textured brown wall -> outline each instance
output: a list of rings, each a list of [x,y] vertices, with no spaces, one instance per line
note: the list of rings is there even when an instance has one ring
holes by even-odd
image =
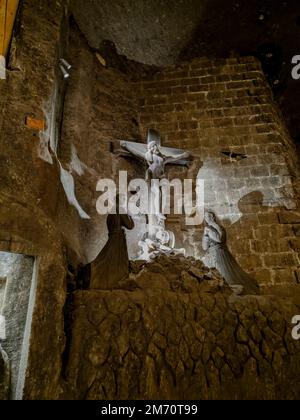
[[[64,168],[71,169],[75,182],[76,196],[81,206],[91,218],[91,220],[79,220],[77,211],[61,200],[58,209],[61,218],[60,228],[69,247],[75,251],[82,262],[93,260],[107,240],[105,222],[107,217],[99,215],[96,211],[96,201],[100,194],[96,189],[97,181],[104,178],[117,179],[118,170],[125,169],[131,172],[130,163],[111,154],[111,142],[124,139],[134,139],[138,140],[140,136],[138,123],[137,100],[131,87],[128,77],[116,69],[103,67],[99,62],[94,52],[90,50],[84,37],[73,23],[71,26],[67,56],[68,61],[72,64],[71,75],[66,91],[62,129],[62,133],[58,149],[58,156]],[[78,175],[72,168],[72,150],[74,146],[80,160],[85,167],[82,175]]]
[[[199,178],[205,179],[205,205],[215,211],[227,226],[229,237],[229,245],[244,268],[253,272],[261,284],[269,285],[275,283],[293,283],[300,282],[299,259],[299,230],[300,216],[298,210],[297,190],[299,186],[297,178],[298,172],[294,146],[285,128],[280,114],[272,98],[271,91],[263,74],[260,64],[255,58],[247,57],[213,61],[201,59],[159,71],[153,78],[135,82],[134,87],[140,99],[140,120],[142,133],[149,127],[157,128],[161,132],[163,144],[188,149],[199,161]],[[183,227],[180,239],[186,237],[186,246],[190,249],[200,249],[198,228],[193,231],[187,236]],[[231,159],[221,152],[226,151],[245,155],[246,159]]]
[[[193,399],[197,400],[218,399],[298,399],[300,395],[299,380],[299,343],[291,338],[291,319],[300,309],[299,294],[294,290],[289,298],[271,295],[232,298],[228,289],[218,285],[216,273],[201,268],[200,261],[195,268],[195,260],[163,258],[149,264],[137,274],[131,275],[130,290],[103,291],[99,290],[79,291],[74,295],[73,329],[68,376],[68,397],[76,399]]]
[[[30,399],[56,399],[60,393],[61,355],[65,345],[63,311],[66,295],[67,254],[71,263],[84,262],[97,254],[106,240],[105,217],[100,218],[96,212],[96,183],[100,177],[112,176],[112,167],[118,168],[110,152],[110,140],[137,137],[138,130],[130,86],[125,76],[115,70],[102,68],[94,54],[73,27],[68,35],[68,20],[63,6],[56,2],[24,0],[20,10],[11,49],[7,79],[0,82],[0,159],[1,163],[0,180],[0,246],[1,250],[33,255],[39,258],[38,280],[29,355],[29,362],[24,397]],[[68,202],[60,180],[58,158],[65,169],[70,170],[72,144],[76,146],[78,156],[86,166],[83,177],[73,173],[77,198],[84,209],[90,213],[91,220],[82,220],[75,209]],[[67,58],[73,66],[70,81],[65,84],[65,100],[63,126],[56,150],[49,148],[55,144],[60,127],[60,119],[58,113],[60,98],[54,95],[62,93],[63,81],[58,65],[60,56]],[[45,121],[45,131],[40,131],[24,124],[27,116]]]
[[[28,374],[25,389],[25,398],[56,398],[60,390],[58,383],[60,374],[61,354],[64,344],[62,311],[65,299],[65,259],[61,237],[55,223],[59,184],[59,180],[57,167],[39,159],[38,152],[40,133],[25,126],[25,116],[45,119],[44,107],[52,93],[55,75],[64,9],[59,3],[24,0],[20,10],[11,49],[7,79],[0,82],[0,157],[1,161],[0,182],[0,238],[1,250],[24,253],[30,255],[39,256],[39,266],[36,304],[33,316],[32,331],[28,364]],[[37,384],[34,372],[39,372],[39,380]]]
[[[65,32],[64,8],[55,2],[24,0],[12,46],[7,80],[0,83],[0,163],[0,243],[1,249],[40,257],[35,310],[33,318],[25,398],[57,399],[60,393],[61,354],[64,348],[63,311],[66,294],[66,248],[75,254],[78,260],[87,261],[98,252],[106,239],[105,221],[96,214],[95,203],[97,196],[95,189],[98,177],[115,175],[120,168],[132,171],[133,165],[124,159],[118,161],[110,152],[110,141],[126,138],[140,139],[145,137],[146,128],[152,127],[160,129],[165,144],[183,147],[192,151],[199,161],[200,171],[199,176],[208,180],[208,205],[216,210],[219,215],[233,223],[229,228],[230,246],[244,267],[254,271],[263,284],[291,282],[296,283],[300,279],[298,254],[300,231],[295,192],[291,181],[296,174],[292,145],[275,107],[258,63],[252,59],[217,62],[202,60],[177,68],[161,70],[153,79],[131,84],[127,76],[114,69],[102,67],[75,28],[71,29],[70,39]],[[91,215],[91,220],[81,220],[76,210],[69,205],[60,181],[58,163],[52,152],[52,163],[44,159],[40,149],[49,141],[49,122],[54,114],[53,97],[58,76],[58,59],[63,53],[73,66],[66,90],[62,136],[58,145],[57,155],[64,167],[70,170],[72,143],[85,167],[84,174],[80,176],[74,172],[76,194],[81,205]],[[45,132],[39,132],[25,126],[25,116],[47,120],[48,125]],[[219,152],[224,149],[247,154],[247,159],[232,162]],[[192,249],[199,248],[201,229],[185,233]],[[69,49],[62,49],[68,39]],[[139,109],[137,99],[141,100]]]

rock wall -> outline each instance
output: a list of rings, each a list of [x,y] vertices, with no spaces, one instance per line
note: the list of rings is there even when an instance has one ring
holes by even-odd
[[[6,400],[9,398],[10,386],[10,370],[8,358],[7,354],[3,351],[2,347],[0,345],[0,401],[2,400]]]
[[[110,151],[110,140],[138,137],[138,128],[131,88],[126,77],[116,70],[103,67],[78,31],[73,21],[71,25],[66,2],[24,0],[20,6],[8,60],[7,79],[0,81],[0,158],[1,162],[0,185],[0,251],[15,252],[36,257],[38,264],[37,289],[32,323],[27,375],[23,398],[56,399],[61,390],[59,385],[63,351],[65,343],[63,318],[66,295],[67,266],[76,271],[77,265],[93,258],[100,250],[106,240],[105,217],[100,218],[96,212],[96,184],[99,178],[110,177],[117,171],[116,161]],[[66,187],[72,192],[90,219],[83,219],[66,194]],[[59,66],[62,56],[72,64],[69,81],[64,80]],[[46,352],[48,356],[46,363],[43,357]]]
[[[60,228],[69,247],[78,255],[78,259],[82,262],[88,262],[94,259],[105,243],[107,238],[105,221],[107,217],[99,215],[96,211],[96,201],[100,193],[95,190],[98,180],[105,178],[118,180],[118,171],[124,169],[131,173],[130,164],[123,159],[117,159],[116,154],[111,153],[116,140],[131,139],[138,141],[140,137],[137,109],[137,101],[129,81],[129,77],[118,70],[101,64],[94,51],[90,49],[85,39],[76,26],[75,22],[71,19],[71,24],[68,51],[66,57],[72,66],[64,100],[64,107],[61,136],[59,144],[58,156],[64,168],[68,170],[74,176],[76,197],[82,208],[89,216],[91,220],[79,220],[78,213],[75,208],[69,209],[69,204],[60,199],[58,212],[61,216]]]
[[[23,255],[0,253],[0,270],[2,275],[6,270],[6,283],[4,300],[2,308],[0,308],[0,313],[5,319],[5,324],[6,340],[0,340],[0,345],[7,354],[9,361],[11,377],[11,395],[14,400],[16,396],[17,389],[21,374],[20,369],[21,365],[22,351],[24,351],[24,340],[31,288],[32,284],[34,259]]]
[[[299,172],[295,148],[286,130],[258,60],[249,57],[221,60],[200,59],[158,71],[155,76],[136,81],[134,86],[140,99],[140,120],[142,132],[151,127],[158,129],[162,136],[163,144],[186,149],[192,152],[199,170],[198,177],[205,180],[204,198],[206,207],[214,210],[227,227],[230,247],[244,268],[251,271],[263,286],[278,283],[295,283],[300,281],[299,268]],[[199,251],[200,229],[188,230],[184,225],[184,220],[177,217],[173,227],[177,232],[177,238],[187,248],[190,255],[201,257]]]
[[[66,397],[77,399],[238,399],[300,399],[299,381],[300,365],[299,343],[291,338],[291,319],[300,309],[299,291],[292,297],[266,295],[262,296],[233,297],[215,272],[207,269],[193,259],[161,258],[148,265],[137,268],[126,283],[120,286],[119,290],[107,291],[95,290],[75,292],[73,304],[73,325],[67,379]]]
[[[8,62],[7,79],[0,81],[0,156],[1,163],[0,184],[0,251],[19,253],[35,257],[38,266],[36,295],[32,323],[26,380],[23,399],[56,399],[60,393],[62,354],[65,346],[64,323],[64,307],[66,298],[67,266],[75,271],[79,263],[85,263],[98,253],[106,240],[105,217],[99,217],[96,212],[96,184],[99,178],[112,175],[117,172],[116,160],[110,152],[110,140],[126,138],[137,138],[139,130],[132,91],[126,76],[117,70],[103,67],[78,31],[67,10],[68,2],[24,0],[20,6],[12,41]],[[92,219],[82,219],[77,210],[70,202],[63,185],[61,167],[67,175],[67,188],[72,187],[72,180],[69,175],[73,176],[75,197]],[[69,81],[64,80],[58,64],[62,56],[72,64]],[[130,164],[124,161],[124,168],[130,168]]]
[[[0,251],[14,252],[32,256],[37,259],[38,277],[34,310],[31,326],[31,338],[28,356],[25,388],[21,393],[24,398],[56,399],[60,391],[59,385],[61,365],[61,354],[64,348],[63,309],[65,300],[66,256],[61,234],[57,228],[57,209],[58,192],[61,187],[58,166],[40,158],[40,145],[44,138],[45,132],[27,124],[27,117],[43,122],[47,120],[47,105],[53,94],[57,75],[58,59],[60,55],[62,27],[65,19],[65,5],[60,2],[52,1],[48,2],[25,0],[21,3],[15,28],[8,62],[7,79],[0,81],[0,154],[1,165],[0,178]]]
[[[111,153],[111,143],[123,138],[145,141],[146,128],[153,127],[161,131],[164,144],[189,149],[196,157],[189,174],[194,177],[198,170],[207,183],[207,205],[216,210],[228,227],[230,246],[242,265],[254,274],[263,285],[277,284],[286,285],[299,283],[299,219],[297,197],[296,170],[291,143],[272,100],[258,63],[251,58],[218,62],[200,60],[174,68],[163,69],[147,80],[135,73],[135,81],[115,68],[102,64],[69,17],[66,8],[68,2],[24,0],[21,5],[11,47],[6,81],[0,81],[0,250],[34,256],[37,269],[37,282],[23,399],[57,399],[64,395],[76,398],[87,398],[153,396],[214,398],[218,396],[239,397],[278,396],[292,398],[298,396],[292,373],[297,371],[295,344],[289,340],[290,318],[299,311],[295,298],[267,297],[229,299],[227,291],[213,284],[212,289],[199,282],[187,266],[173,276],[170,262],[134,275],[121,290],[111,292],[77,291],[74,295],[74,321],[70,344],[66,343],[64,311],[66,302],[67,268],[76,270],[78,264],[90,261],[99,252],[106,240],[105,220],[96,213],[96,184],[99,178],[116,176],[119,169],[127,169],[130,175],[142,175],[137,165]],[[201,256],[201,228],[188,230],[179,219],[167,221],[179,232],[178,240],[185,244],[191,255]],[[74,183],[74,193],[82,209],[91,219],[83,218],[67,196],[62,183],[62,167],[69,187]],[[66,58],[72,66],[69,80],[64,82],[59,66],[60,57]],[[67,382],[62,380],[63,351],[70,345]],[[240,338],[234,334],[239,330],[244,315],[247,333]],[[225,388],[233,379],[236,386],[226,394]],[[277,323],[273,334],[268,318]],[[226,328],[222,329],[219,324],[225,315]]]

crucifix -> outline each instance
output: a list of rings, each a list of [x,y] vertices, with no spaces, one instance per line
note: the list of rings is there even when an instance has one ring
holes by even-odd
[[[150,185],[149,196],[149,206],[147,231],[145,239],[139,244],[142,250],[140,259],[149,259],[159,253],[184,253],[184,250],[174,250],[175,238],[173,232],[170,232],[165,229],[165,221],[166,217],[162,213],[160,198],[157,204],[157,197],[161,196],[160,186],[156,183],[150,182],[153,180],[161,180],[166,178],[165,167],[171,164],[184,166],[188,166],[190,157],[189,153],[179,149],[161,146],[160,134],[156,130],[148,129],[147,144],[138,143],[129,141],[120,141],[123,152],[120,154],[125,157],[132,156],[147,164],[147,168],[145,178]]]

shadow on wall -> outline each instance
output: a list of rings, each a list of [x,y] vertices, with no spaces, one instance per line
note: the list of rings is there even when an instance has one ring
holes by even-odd
[[[295,270],[299,269],[298,254],[291,244],[295,238],[295,234],[292,225],[292,219],[289,219],[291,212],[281,206],[271,207],[264,204],[264,194],[257,190],[247,194],[239,200],[238,205],[241,216],[239,220],[232,224],[229,219],[223,219],[223,224],[227,228],[229,247],[238,260],[241,265],[247,271],[251,271],[257,279],[262,285],[270,285],[279,282],[296,283]]]
[[[230,219],[225,217],[222,222],[229,230],[234,227],[240,224],[241,225],[249,224],[249,219],[245,220],[250,214],[254,215],[255,214],[257,215],[261,213],[272,211],[274,212],[274,207],[270,208],[269,206],[263,206],[264,198],[264,194],[260,191],[253,191],[246,194],[238,201],[237,206],[241,216],[237,221],[233,223]]]

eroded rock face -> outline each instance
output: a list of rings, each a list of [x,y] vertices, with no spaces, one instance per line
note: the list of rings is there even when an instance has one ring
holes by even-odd
[[[158,128],[166,141],[175,146],[198,149],[202,159],[208,157],[201,151],[214,146],[210,130],[211,120],[222,119],[211,126],[232,150],[239,151],[238,145],[230,141],[249,140],[248,132],[241,128],[225,136],[227,126],[218,110],[219,105],[230,116],[250,105],[243,116],[255,116],[263,105],[268,116],[269,98],[266,103],[250,94],[230,99],[215,89],[216,78],[205,80],[212,85],[208,96],[201,93],[207,73],[201,75],[202,67],[191,67],[187,76],[182,76],[176,67],[167,74],[179,82],[180,86],[171,84],[172,98],[160,98],[170,93],[161,89],[167,80],[157,78],[148,97],[136,97],[138,85],[131,85],[129,78],[110,66],[103,66],[78,33],[72,27],[68,38],[68,17],[62,2],[43,2],[43,6],[37,8],[35,0],[23,0],[13,41],[7,81],[1,82],[0,153],[1,168],[0,191],[0,233],[2,250],[38,256],[37,291],[31,330],[29,355],[23,399],[58,399],[61,391],[61,356],[65,343],[63,327],[63,311],[66,295],[66,271],[68,263],[91,260],[105,242],[104,221],[96,212],[96,183],[99,178],[115,176],[120,168],[133,173],[133,162],[119,161],[111,155],[110,142],[122,139],[145,140],[144,128]],[[187,261],[169,261],[164,263],[156,261],[147,267],[135,267],[132,275],[119,291],[76,292],[73,332],[68,370],[68,395],[75,398],[150,397],[210,398],[219,397],[298,397],[295,374],[299,369],[296,353],[298,344],[290,339],[290,318],[299,312],[299,303],[271,297],[229,299],[228,289],[221,287],[217,279],[211,283],[190,273],[202,268]],[[28,116],[40,121],[56,115],[48,110],[49,103],[53,106],[56,75],[63,84],[58,59],[62,55],[73,65],[65,96],[58,156],[65,169],[73,168],[77,198],[92,221],[81,220],[75,207],[70,206],[60,181],[59,168],[55,159],[42,160],[40,152],[41,140],[47,145],[49,132],[39,132],[23,124]],[[299,220],[295,214],[284,212],[278,226],[273,214],[259,214],[259,223],[266,226],[258,229],[253,223],[254,244],[257,254],[266,248],[266,238],[279,237],[280,247],[269,248],[272,253],[283,252],[275,261],[272,282],[283,283],[290,274],[291,263],[298,258]],[[255,133],[251,138],[261,141],[259,150],[247,143],[247,154],[253,157],[265,147],[269,155],[270,142],[278,143],[277,125],[266,119],[265,123],[276,132]],[[250,238],[239,238],[244,231],[245,218],[231,232],[250,267],[257,267],[257,259],[249,257]],[[192,136],[195,127],[191,112],[200,110],[197,120],[202,119],[203,103],[216,114],[208,114],[209,122],[201,126],[207,134]],[[177,94],[187,89],[200,70],[194,104]],[[229,59],[228,68],[252,65]],[[274,324],[276,341],[268,340],[270,322]],[[263,282],[269,282],[269,269],[262,269]],[[180,122],[180,130],[171,126],[172,118]],[[285,254],[292,247],[295,251],[289,259]],[[1,382],[5,377],[0,371],[0,393],[4,388]],[[233,93],[240,90],[239,83],[232,86]],[[251,328],[257,332],[256,342],[250,333]],[[299,282],[300,274],[298,267],[294,279]],[[243,126],[243,120],[238,118],[235,124]],[[274,162],[279,164],[281,151]],[[239,184],[234,179],[232,190]],[[162,126],[156,114],[164,120]],[[245,327],[240,328],[244,316]],[[179,111],[184,119],[179,121]],[[73,251],[75,258],[68,257]]]
[[[209,270],[193,259],[167,258],[163,257],[147,265],[140,263],[132,265],[132,272],[127,282],[122,285],[123,289],[111,291],[77,291],[74,296],[73,328],[67,377],[68,385],[66,393],[69,398],[80,399],[223,399],[300,398],[299,373],[300,363],[299,343],[291,338],[291,317],[300,311],[300,294],[292,299],[273,296],[232,297],[230,290],[213,270]]]
[[[134,60],[148,64],[165,65],[173,63],[177,58],[180,52],[193,35],[203,11],[206,1],[192,0],[179,0],[175,2],[171,0],[137,1],[112,1],[106,0],[99,2],[88,0],[84,2],[73,0],[71,4],[71,9],[81,29],[93,48],[98,48],[102,40],[111,40],[116,44],[119,52]]]
[[[70,27],[69,43],[70,47],[66,57],[72,64],[72,75],[69,80],[64,102],[64,115],[58,156],[64,168],[71,171],[75,185],[75,193],[80,205],[90,217],[89,221],[83,219],[79,220],[77,211],[66,202],[62,193],[58,211],[62,218],[59,224],[62,233],[69,248],[77,254],[81,262],[90,262],[98,255],[107,240],[106,223],[106,217],[97,213],[96,208],[96,203],[100,194],[96,190],[97,182],[101,179],[109,178],[118,181],[118,171],[123,169],[132,172],[130,163],[123,159],[117,159],[116,154],[111,153],[112,142],[122,139],[139,139],[139,130],[136,98],[127,76],[115,69],[102,66],[95,55],[89,48],[84,38],[74,23]],[[81,170],[77,169],[80,161]]]

